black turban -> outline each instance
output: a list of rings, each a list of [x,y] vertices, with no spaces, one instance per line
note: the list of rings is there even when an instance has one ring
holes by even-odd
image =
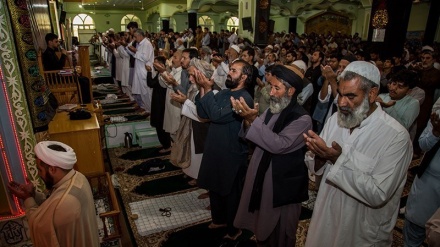
[[[295,93],[301,93],[303,88],[303,80],[292,70],[283,65],[276,65],[272,68],[271,73],[272,75],[285,81],[295,88]]]

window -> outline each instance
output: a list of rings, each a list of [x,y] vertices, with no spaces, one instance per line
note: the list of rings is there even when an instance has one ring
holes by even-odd
[[[124,32],[126,31],[126,28],[128,23],[133,21],[138,23],[138,28],[141,29],[142,29],[142,26],[141,21],[137,16],[130,14],[126,14],[121,20],[121,31]]]
[[[92,17],[86,14],[77,14],[79,15],[75,16],[72,22],[73,30],[73,36],[79,37],[79,31],[77,30],[83,30],[87,29],[91,30],[95,29],[95,25],[93,20]]]
[[[202,16],[198,18],[198,26],[199,24],[202,28],[207,27],[211,32],[214,31],[214,23],[212,19],[210,17],[206,16]]]
[[[227,22],[227,28],[228,30],[232,30],[232,28],[238,29],[239,27],[239,19],[236,17],[230,17]]]

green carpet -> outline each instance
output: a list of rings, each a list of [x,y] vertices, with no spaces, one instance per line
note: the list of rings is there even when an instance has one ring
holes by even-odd
[[[188,182],[193,178],[183,176],[182,174],[180,175],[171,176],[143,182],[139,185],[133,189],[133,192],[137,194],[146,196],[150,197],[160,195],[165,195],[171,193],[185,190],[190,189],[195,187],[188,184]]]
[[[131,160],[138,160],[152,158],[163,156],[168,154],[165,154],[159,153],[159,150],[161,150],[161,148],[155,147],[154,148],[140,149],[132,151],[129,151],[119,157],[120,159]]]

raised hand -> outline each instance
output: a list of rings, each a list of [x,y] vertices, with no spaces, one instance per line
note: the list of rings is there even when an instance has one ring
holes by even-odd
[[[35,193],[34,190],[34,186],[26,177],[27,183],[25,184],[20,184],[14,181],[11,181],[8,185],[8,187],[11,193],[19,198],[24,200],[30,197],[33,197]]]
[[[311,130],[309,130],[308,133],[304,133],[303,135],[307,146],[311,152],[323,159],[331,161],[334,164],[342,152],[342,148],[341,147],[338,143],[334,142],[332,142],[332,146],[328,147],[324,140]]]
[[[259,110],[259,106],[257,102],[254,107],[255,108],[250,108],[245,101],[243,97],[238,98],[240,99],[235,99],[231,96],[230,101],[231,99],[231,105],[234,112],[239,115],[244,119],[250,124],[255,120],[258,115]]]
[[[173,100],[182,104],[186,101],[187,98],[188,97],[184,94],[179,90],[178,89],[176,93],[171,93],[170,95],[172,100]]]

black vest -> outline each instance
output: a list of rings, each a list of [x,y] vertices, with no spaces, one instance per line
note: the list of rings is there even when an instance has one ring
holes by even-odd
[[[308,170],[305,164],[304,160],[306,149],[305,145],[304,147],[290,153],[284,154],[272,154],[272,168],[273,190],[273,208],[289,204],[298,203],[308,200]],[[296,103],[292,111],[286,119],[283,128],[299,118],[304,115],[308,115],[305,109]]]

